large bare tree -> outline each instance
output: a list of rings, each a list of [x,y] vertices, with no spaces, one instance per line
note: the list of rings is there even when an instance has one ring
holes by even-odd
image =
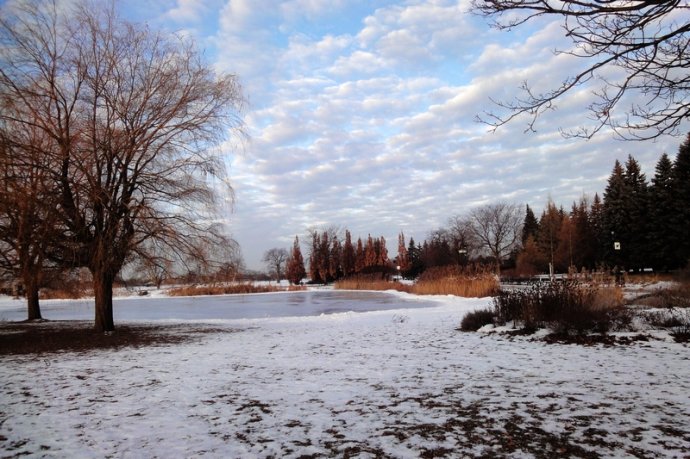
[[[498,103],[507,113],[488,113],[481,119],[497,127],[525,114],[529,116],[528,129],[532,129],[537,118],[553,107],[555,102],[567,93],[578,91],[583,87],[591,87],[594,97],[588,108],[594,123],[593,127],[584,127],[569,133],[589,138],[606,126],[612,127],[622,138],[645,139],[657,137],[663,134],[678,134],[690,114],[690,5],[684,0],[640,0],[618,1],[576,0],[473,0],[473,10],[495,19],[494,25],[500,29],[509,30],[541,17],[555,17],[562,21],[563,32],[573,43],[572,49],[556,51],[583,58],[585,65],[553,88],[545,90],[533,87],[526,81],[523,86],[523,96],[511,101]]]
[[[264,253],[262,260],[266,265],[271,273],[276,276],[276,281],[279,282],[283,274],[283,268],[288,260],[289,256],[288,251],[283,248],[271,248]]]
[[[496,270],[499,274],[502,260],[518,247],[521,238],[522,220],[522,210],[520,206],[503,202],[485,205],[472,210],[468,217],[469,228],[474,239],[479,243],[480,247],[488,251],[496,262]]]
[[[44,159],[52,170],[58,202],[60,235],[50,255],[64,264],[88,267],[94,277],[95,329],[105,331],[113,330],[112,284],[119,271],[132,255],[145,256],[153,240],[186,258],[203,260],[216,244],[224,244],[224,235],[211,210],[218,189],[230,191],[218,145],[229,132],[242,126],[238,114],[244,99],[235,76],[215,73],[190,42],[178,36],[156,33],[147,27],[122,20],[112,4],[84,1],[59,4],[55,2],[23,2],[5,9],[0,20],[0,89],[3,104],[14,109],[5,113],[27,113],[22,117],[11,121],[37,127],[53,142]]]

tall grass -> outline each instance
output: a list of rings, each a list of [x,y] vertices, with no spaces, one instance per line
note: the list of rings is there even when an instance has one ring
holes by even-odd
[[[352,277],[336,282],[335,289],[364,290],[394,290],[421,295],[454,295],[464,297],[486,297],[495,295],[499,290],[499,282],[493,273],[489,270],[479,267],[464,268],[456,266],[430,268],[424,272],[414,284],[406,284],[386,280],[379,275],[364,275]]]
[[[382,279],[374,279],[369,276],[353,276],[340,280],[335,283],[334,288],[346,290],[373,290],[377,291],[394,290],[403,292],[412,293],[413,286],[408,284]]]
[[[286,288],[270,285],[258,285],[248,282],[218,285],[193,285],[170,289],[167,293],[171,296],[189,296],[212,295],[235,294],[264,293],[285,291]],[[289,286],[286,291],[288,291],[305,290],[303,286]]]

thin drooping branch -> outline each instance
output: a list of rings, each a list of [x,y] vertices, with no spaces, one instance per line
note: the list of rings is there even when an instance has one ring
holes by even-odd
[[[567,135],[590,138],[604,127],[611,127],[621,138],[641,140],[654,138],[666,134],[679,134],[681,125],[690,115],[690,55],[687,51],[690,44],[690,5],[681,1],[646,0],[622,2],[613,1],[493,0],[473,0],[474,11],[494,19],[493,25],[502,30],[509,30],[541,17],[560,18],[565,35],[572,41],[572,48],[555,52],[583,59],[585,67],[565,79],[554,88],[537,92],[527,81],[521,86],[522,96],[510,101],[493,101],[501,109],[499,113],[489,111],[477,118],[495,129],[519,118],[527,117],[527,130],[534,130],[536,121],[546,112],[553,109],[557,100],[582,87],[590,88],[595,101],[586,106],[595,125],[562,131]]]

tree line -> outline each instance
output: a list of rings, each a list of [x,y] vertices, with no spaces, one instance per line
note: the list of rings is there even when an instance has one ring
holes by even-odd
[[[524,207],[500,203],[486,205],[450,219],[447,227],[433,231],[423,243],[415,245],[412,239],[406,250],[410,275],[414,277],[428,267],[469,261],[495,264],[519,276],[526,276],[553,271],[564,273],[571,270],[617,268],[638,271],[649,267],[658,272],[686,267],[690,259],[690,239],[687,235],[690,225],[690,135],[687,136],[673,161],[665,152],[658,160],[653,177],[649,181],[636,159],[630,155],[625,163],[616,160],[602,197],[597,192],[591,200],[584,196],[567,210],[549,200],[538,218],[529,204]]]
[[[54,272],[87,267],[92,276],[95,299],[95,330],[114,330],[112,304],[113,282],[124,266],[143,259],[153,268],[165,269],[173,262],[197,270],[231,244],[212,211],[220,185],[229,193],[221,155],[215,146],[242,125],[239,115],[244,100],[236,76],[214,72],[191,41],[181,36],[160,33],[120,18],[113,3],[83,1],[71,2],[19,2],[3,5],[0,17],[0,232],[0,273],[21,279],[26,291],[29,319],[40,319],[38,290]]]
[[[690,227],[690,134],[680,146],[674,161],[664,152],[657,162],[653,176],[649,182],[635,158],[630,155],[624,164],[616,160],[601,199],[596,193],[591,203],[584,197],[577,203],[573,203],[569,213],[549,202],[538,220],[527,205],[522,234],[522,250],[517,254],[516,267],[519,273],[545,272],[550,262],[558,272],[566,272],[574,267],[589,269],[605,266],[637,270],[648,268],[663,271],[685,267],[690,259],[690,239],[687,234]]]
[[[291,251],[286,259],[286,278],[294,284],[298,284],[308,275],[311,282],[324,284],[357,274],[389,271],[392,265],[384,237],[374,238],[369,234],[365,242],[360,237],[354,243],[350,231],[345,229],[343,243],[339,238],[337,229],[331,228],[321,232],[314,230],[310,231],[311,243],[309,247],[308,265],[309,271],[307,271],[297,235]],[[272,253],[272,249],[266,253],[265,258]]]
[[[352,240],[350,231],[345,230],[342,243],[338,230],[310,231],[309,255],[306,264],[297,236],[291,250],[273,249],[267,252],[264,261],[270,262],[274,273],[285,263],[287,279],[296,284],[307,276],[315,283],[326,283],[357,274],[378,272],[395,273],[413,280],[426,270],[437,266],[478,264],[493,266],[497,273],[530,276],[541,273],[619,268],[638,271],[648,267],[661,272],[685,267],[690,259],[690,239],[686,234],[690,226],[690,134],[680,146],[674,161],[665,152],[658,160],[653,178],[649,182],[636,159],[630,155],[624,164],[616,160],[602,197],[596,192],[592,200],[584,196],[567,211],[549,199],[538,219],[530,205],[523,206],[502,202],[487,204],[449,219],[447,226],[431,231],[420,244],[411,237],[407,242],[403,231],[398,236],[397,256],[390,258],[384,237]]]

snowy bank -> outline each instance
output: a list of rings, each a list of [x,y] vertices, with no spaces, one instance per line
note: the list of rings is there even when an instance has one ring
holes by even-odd
[[[74,457],[378,457],[554,457],[687,457],[690,453],[690,353],[687,345],[655,340],[623,346],[595,346],[551,345],[525,338],[459,332],[455,330],[465,312],[489,305],[490,299],[433,298],[435,307],[314,316],[211,321],[221,331],[205,335],[197,342],[171,346],[35,356],[7,356],[0,358],[0,446],[11,455]]]

